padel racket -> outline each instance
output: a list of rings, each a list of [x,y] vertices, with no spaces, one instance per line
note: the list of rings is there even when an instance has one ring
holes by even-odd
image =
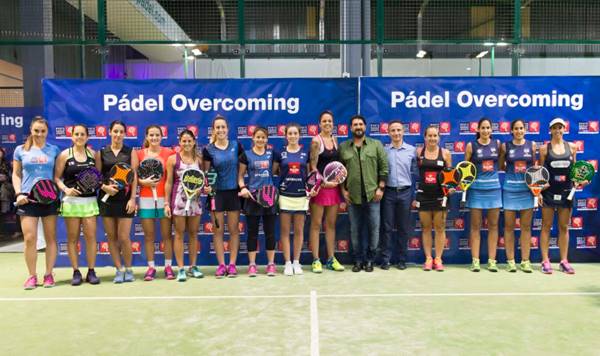
[[[574,184],[567,198],[570,202],[572,200],[577,187],[581,184],[585,182],[591,182],[594,175],[594,169],[593,165],[586,161],[581,160],[574,163],[569,173],[569,178]]]
[[[347,177],[347,172],[346,168],[342,163],[337,161],[333,161],[326,165],[323,171],[323,179],[325,182],[332,183],[340,184],[344,182]]]
[[[163,166],[161,161],[155,158],[145,158],[140,164],[138,168],[138,175],[140,179],[145,179],[152,178],[156,180],[160,180],[163,175]],[[153,196],[155,208],[155,216],[158,216],[158,200],[156,187],[152,185],[151,189]]]
[[[265,185],[256,190],[250,192],[251,199],[261,206],[265,208],[270,208],[274,206],[277,200],[278,195],[278,191],[276,187],[272,185]]]
[[[76,189],[80,191],[82,195],[83,194],[88,194],[95,193],[97,189],[101,186],[102,182],[102,175],[99,170],[94,167],[90,167],[83,170],[76,175]]]
[[[451,189],[456,189],[458,186],[461,179],[460,173],[457,169],[449,167],[445,167],[442,171],[439,172],[437,178],[440,185],[442,189],[444,196],[442,202],[442,207],[446,207],[447,201],[448,196]]]
[[[313,170],[315,171],[310,172],[307,177],[306,179],[305,186],[307,196],[309,196],[314,192],[319,190],[321,185],[323,181],[323,177],[317,170]]]
[[[220,228],[220,225],[216,216],[214,212],[216,211],[215,194],[216,196],[216,186],[218,175],[214,167],[210,167],[212,168],[206,173],[206,178],[207,182],[211,189],[211,190],[208,196],[209,202],[209,210],[213,216],[216,228]]]
[[[108,179],[109,184],[116,184],[119,190],[123,190],[128,189],[132,182],[134,177],[134,173],[129,164],[123,162],[119,162],[114,165],[109,172]],[[103,198],[102,197],[102,202],[106,203],[110,196],[107,192]]]
[[[463,206],[466,202],[466,193],[469,188],[476,178],[477,174],[477,170],[475,165],[471,162],[467,161],[461,161],[456,165],[456,169],[460,175],[459,185],[462,191],[461,206]]]
[[[187,216],[190,208],[192,199],[198,195],[201,190],[204,186],[206,178],[203,172],[195,168],[191,168],[186,170],[182,173],[181,182],[186,199],[185,210]]]
[[[59,191],[58,187],[54,181],[47,179],[43,179],[37,181],[33,186],[27,196],[28,201],[45,205],[49,205],[59,200]],[[16,207],[16,202],[14,204]]]
[[[525,173],[525,181],[530,190],[534,196],[534,208],[538,208],[538,203],[539,197],[542,191],[549,181],[550,175],[548,171],[545,167],[538,166],[536,167],[534,166],[527,169]]]

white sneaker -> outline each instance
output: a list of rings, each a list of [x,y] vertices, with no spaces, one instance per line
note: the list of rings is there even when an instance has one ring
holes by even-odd
[[[293,270],[292,263],[289,261],[288,260],[285,264],[284,271],[284,275],[289,276],[293,276]]]
[[[293,266],[293,270],[294,274],[298,275],[302,275],[303,273],[302,266],[298,261],[294,261]]]

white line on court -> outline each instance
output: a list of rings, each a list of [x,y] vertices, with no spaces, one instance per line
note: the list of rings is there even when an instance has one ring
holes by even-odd
[[[0,297],[0,302],[70,301],[119,301],[128,300],[132,301],[149,300],[209,300],[232,299],[309,299],[314,300],[327,298],[331,299],[340,298],[402,298],[425,297],[480,297],[484,296],[499,297],[530,297],[539,296],[543,297],[562,296],[600,296],[600,292],[501,292],[447,293],[398,293],[376,294],[321,294],[317,295],[313,290],[310,295],[305,294],[291,295],[211,295],[189,296],[116,296],[94,297],[6,297]]]
[[[319,356],[320,352],[319,351],[319,322],[318,315],[317,294],[315,290],[310,291],[310,309],[311,331],[311,356]]]

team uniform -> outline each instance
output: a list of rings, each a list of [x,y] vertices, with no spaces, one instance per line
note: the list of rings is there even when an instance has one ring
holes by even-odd
[[[446,208],[442,207],[442,202],[444,194],[437,178],[439,173],[444,169],[445,165],[442,148],[438,148],[438,156],[434,159],[427,159],[425,156],[425,148],[424,146],[417,159],[420,180],[418,184],[416,198],[418,211],[429,211],[446,210]]]
[[[217,173],[216,192],[213,197],[215,204],[215,211],[219,212],[232,211],[237,211],[241,210],[241,202],[238,195],[238,161],[244,150],[239,142],[229,140],[227,148],[223,149],[216,147],[214,143],[209,144],[203,149],[202,154],[204,160],[209,161]]]
[[[68,196],[64,195],[62,199],[61,212],[61,216],[67,217],[83,218],[96,216],[100,213],[96,196],[96,191],[92,192],[83,192],[77,196]],[[87,148],[85,149],[86,159],[81,162],[76,160],[72,147],[68,149],[68,155],[63,172],[63,183],[70,188],[76,188],[77,174],[87,169],[95,166],[95,160],[92,154]]]
[[[534,164],[534,151],[532,141],[525,140],[524,144],[520,145],[515,145],[512,141],[506,142],[506,163],[505,176],[503,190],[503,206],[504,210],[517,211],[534,208],[534,198],[525,182],[525,171]]]
[[[161,147],[159,155],[155,157],[150,157],[148,154],[147,149],[142,149],[137,151],[138,162],[142,162],[145,158],[153,158],[157,159],[162,163],[163,169],[163,175],[155,188],[157,193],[157,199],[156,210],[151,186],[140,186],[139,199],[138,216],[141,218],[163,218],[165,217],[163,208],[165,200],[165,190],[164,188],[166,180],[166,164],[167,160],[174,152],[170,149],[165,147]]]
[[[339,186],[329,188],[321,187],[317,195],[311,198],[311,202],[320,206],[332,206],[340,204],[342,201],[341,191]],[[340,158],[337,145],[334,139],[333,142],[333,149],[326,149],[324,140],[321,135],[317,135],[320,141],[320,150],[317,163],[317,169],[321,175],[323,173],[324,169],[327,164],[334,161],[340,161]]]
[[[467,201],[466,205],[468,208],[483,209],[487,209],[502,208],[502,198],[501,187],[498,174],[498,161],[500,148],[500,144],[498,140],[492,140],[486,145],[482,145],[476,140],[472,142],[472,151],[471,162],[475,164],[477,171],[477,176],[467,192]]]
[[[567,200],[567,198],[573,185],[570,179],[568,178],[570,170],[573,164],[573,159],[571,149],[569,143],[565,141],[564,144],[565,152],[560,155],[554,153],[550,141],[547,145],[547,155],[544,164],[548,171],[550,176],[549,183],[550,186],[542,192],[544,206],[554,208],[572,208],[572,201]]]
[[[176,161],[174,169],[175,170],[173,188],[171,198],[172,215],[177,216],[200,216],[202,213],[199,195],[195,196],[190,203],[189,211],[186,214],[185,207],[187,202],[187,198],[184,192],[183,186],[181,183],[183,172],[188,169],[192,169],[201,170],[197,162],[191,164],[187,164],[182,161],[179,152],[176,155]]]
[[[292,214],[307,214],[309,200],[306,194],[306,181],[308,169],[309,156],[307,153],[300,150],[297,152],[290,152],[286,150],[281,153],[279,164],[280,162],[279,207],[279,211]]]
[[[98,197],[99,215],[104,217],[127,218],[132,218],[135,213],[127,213],[126,208],[127,201],[131,198],[132,193],[130,187],[119,191],[113,196],[109,197],[106,202],[99,201],[107,194],[103,191]],[[120,162],[130,164],[133,152],[132,148],[124,145],[115,157],[110,145],[103,147],[100,151],[100,157],[102,164],[102,168],[101,172],[104,177],[108,177],[111,169],[114,165]],[[109,184],[111,182],[106,181],[105,184]]]
[[[47,143],[41,149],[36,147],[31,146],[29,151],[25,151],[22,144],[16,148],[13,155],[14,160],[21,162],[22,168],[22,177],[20,194],[28,194],[31,190],[34,184],[43,179],[48,179],[53,180],[54,174],[54,167],[55,161],[60,152],[59,148],[51,144]],[[59,202],[57,202],[47,205],[31,202],[26,204],[18,206],[16,213],[21,216],[43,217],[58,214]]]
[[[263,207],[249,198],[244,200],[244,205],[243,209],[246,217],[248,228],[248,251],[252,252],[257,250],[257,243],[259,222],[261,217],[263,221],[263,230],[265,235],[266,245],[266,250],[275,250],[275,238],[276,206],[268,208]],[[239,161],[247,166],[248,180],[248,185],[247,189],[251,192],[267,185],[274,185],[272,175],[273,163],[279,161],[280,157],[278,153],[270,149],[266,149],[262,155],[258,155],[251,149],[244,152],[240,157]]]

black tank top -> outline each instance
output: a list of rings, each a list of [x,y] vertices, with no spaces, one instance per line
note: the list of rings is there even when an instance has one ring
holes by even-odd
[[[549,182],[550,186],[548,189],[550,192],[561,193],[572,188],[572,183],[569,178],[569,174],[573,161],[570,145],[565,141],[564,143],[563,141],[565,152],[559,155],[554,153],[552,149],[552,145],[549,141],[547,145],[547,156],[545,160],[544,165],[548,170],[550,177]]]
[[[65,167],[63,171],[63,181],[66,186],[72,188],[76,186],[77,176],[80,172],[88,168],[95,166],[95,161],[93,156],[90,151],[86,147],[85,151],[86,155],[86,160],[82,162],[76,160],[74,156],[73,148],[71,147],[68,152],[68,157],[65,163]],[[83,194],[79,197],[92,197],[96,196],[96,192],[92,192],[90,193]]]
[[[424,156],[426,148],[424,146],[418,158],[419,174],[420,175],[419,192],[433,196],[438,196],[443,194],[440,186],[437,180],[438,173],[444,169],[445,165],[442,149],[438,147],[438,155],[436,159],[428,159]]]
[[[132,153],[133,149],[127,146],[122,146],[122,148],[116,156],[114,154],[109,144],[108,146],[102,148],[100,152],[100,156],[102,163],[102,168],[101,172],[105,179],[105,183],[107,183],[106,179],[109,175],[111,168],[117,163],[121,162],[131,164]],[[131,194],[131,190],[126,191],[121,189],[117,194],[112,197],[109,201],[124,201],[129,200]]]
[[[323,139],[319,134],[319,138],[321,146],[321,151],[318,156],[317,167],[318,171],[322,174],[325,167],[329,163],[335,161],[340,161],[338,149],[334,139],[332,138],[333,145],[333,149],[327,149]]]

